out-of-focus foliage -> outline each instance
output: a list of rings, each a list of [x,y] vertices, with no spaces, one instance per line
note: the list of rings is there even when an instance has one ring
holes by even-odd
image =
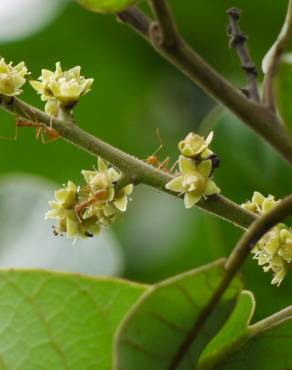
[[[126,317],[117,332],[115,340],[114,370],[135,370],[139,363],[139,370],[167,370],[173,358],[174,354],[178,351],[186,336],[192,329],[194,324],[199,318],[219,285],[221,279],[225,272],[224,267],[225,260],[220,260],[206,266],[180,275],[158,284],[145,293]],[[207,322],[185,355],[182,362],[177,368],[181,370],[191,370],[196,365],[201,352],[212,337],[216,334],[227,319],[234,307],[237,298],[242,288],[241,279],[237,276],[227,290]]]
[[[60,274],[41,271],[1,271],[0,293],[2,298],[0,306],[1,319],[0,332],[0,343],[1,365],[2,369],[13,369],[19,367],[23,369],[38,369],[59,370],[63,369],[78,370],[93,369],[106,370],[111,367],[112,359],[112,339],[116,329],[126,313],[147,288],[147,286],[110,278],[96,278],[67,274]]]
[[[212,369],[223,357],[228,357],[233,348],[232,347],[238,348],[242,342],[244,342],[246,338],[249,324],[255,309],[255,301],[251,292],[247,291],[242,291],[239,297],[235,308],[226,323],[220,331],[209,343],[204,350],[200,358],[199,365],[198,365],[201,370],[205,370]]]
[[[171,155],[173,162],[178,155],[177,144],[188,132],[199,129],[201,121],[213,105],[210,99],[151,49],[148,44],[126,27],[116,22],[114,16],[99,15],[88,12],[72,1],[55,21],[34,36],[17,42],[1,45],[1,55],[15,63],[25,59],[34,79],[38,77],[42,68],[52,69],[59,59],[66,68],[81,64],[85,77],[95,77],[93,89],[76,108],[76,117],[81,127],[116,146],[141,158],[146,158],[160,145],[155,130],[159,127],[164,143],[160,158]],[[127,213],[113,229],[124,250],[126,267],[125,276],[132,279],[151,282],[191,269],[225,255],[233,248],[241,233],[238,229],[198,210],[185,210],[181,201],[140,185],[135,191]],[[192,46],[229,79],[242,87],[245,82],[237,58],[229,48],[226,33],[226,9],[231,6],[243,8],[242,29],[249,34],[249,46],[258,65],[273,41],[281,25],[286,7],[286,1],[271,1],[235,0],[184,2],[173,0],[171,4],[177,17],[180,28]],[[221,158],[221,167],[217,170],[215,179],[223,194],[240,203],[250,198],[255,189],[266,195],[270,193],[279,198],[290,192],[292,178],[287,165],[278,155],[232,116],[224,112],[218,120],[208,126],[215,131],[214,148]],[[1,140],[0,174],[19,172],[40,175],[61,185],[69,179],[78,183],[81,179],[80,168],[89,168],[96,164],[96,160],[69,144],[60,140],[46,146],[34,141],[34,129],[20,128],[18,141]],[[264,274],[251,258],[243,269],[247,288],[253,291],[259,303],[256,315],[259,319],[290,304],[291,275],[286,279],[280,289],[269,286],[269,276]],[[15,120],[6,113],[0,111],[0,136],[14,136]],[[28,85],[23,95],[23,99],[44,108],[38,97]],[[17,235],[18,231],[12,221],[10,232]],[[47,227],[48,234],[52,231]]]

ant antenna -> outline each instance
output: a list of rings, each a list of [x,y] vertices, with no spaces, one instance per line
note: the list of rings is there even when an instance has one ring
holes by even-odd
[[[153,157],[157,155],[159,151],[163,148],[164,145],[160,134],[159,128],[157,128],[156,131],[157,136],[160,143],[160,145],[157,150],[153,153],[151,157]]]

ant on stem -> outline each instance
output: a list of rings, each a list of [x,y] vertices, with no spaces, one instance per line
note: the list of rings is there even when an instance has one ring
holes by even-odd
[[[45,144],[51,143],[59,138],[59,134],[58,133],[54,128],[46,126],[44,123],[38,122],[25,121],[18,118],[17,117],[16,124],[16,131],[15,140],[17,139],[18,135],[18,128],[21,127],[28,127],[35,128],[36,132],[36,139],[37,141],[40,137],[42,143]],[[50,138],[48,139],[50,140],[46,140],[46,137]]]
[[[168,156],[161,162],[158,157],[157,155],[162,149],[164,145],[162,139],[160,135],[159,129],[157,127],[157,134],[160,144],[157,150],[150,156],[144,160],[146,163],[152,166],[156,167],[157,171],[162,170],[163,172],[170,173],[173,171],[177,164],[177,161],[169,170],[167,167],[169,163],[170,159],[170,157]]]
[[[41,122],[37,122],[36,118],[34,123],[30,120],[24,120],[17,116],[16,119],[16,126],[15,135],[13,138],[5,137],[0,137],[1,139],[12,140],[17,140],[18,138],[18,131],[19,127],[26,127],[35,128],[36,132],[36,139],[37,141],[40,137],[42,143],[45,144],[51,143],[59,138],[59,134],[58,133],[51,125],[47,126],[43,123]],[[29,115],[24,111],[23,110],[24,115],[30,119]],[[48,139],[50,140],[46,140],[46,137],[50,138]]]

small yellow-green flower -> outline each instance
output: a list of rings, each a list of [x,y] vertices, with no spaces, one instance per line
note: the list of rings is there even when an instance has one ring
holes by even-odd
[[[87,211],[87,215],[99,214],[101,210],[105,217],[111,217],[118,211],[125,212],[127,208],[128,200],[129,195],[133,192],[133,186],[134,185],[130,184],[121,189],[117,192],[115,192],[115,183],[121,178],[121,174],[112,167],[108,167],[108,166],[103,159],[99,157],[98,160],[98,171],[89,171],[83,170],[82,173],[87,184],[90,194],[93,195],[97,192],[101,190],[106,190],[107,194],[104,198],[102,202],[97,202],[92,205]]]
[[[67,185],[63,188],[56,191],[55,194],[55,201],[50,201],[49,204],[52,209],[45,214],[45,219],[57,219],[57,224],[54,228],[54,232],[58,235],[61,234],[66,233],[67,237],[72,239],[85,238],[98,234],[100,228],[98,224],[98,220],[96,217],[92,217],[85,220],[80,220],[75,212],[75,208],[78,203],[78,188],[73,182],[69,181]]]
[[[60,103],[64,107],[70,109],[77,103],[80,97],[88,93],[94,81],[92,78],[88,79],[80,75],[81,67],[77,66],[68,70],[63,71],[59,61],[56,65],[56,69],[54,72],[49,70],[43,69],[38,81],[32,81],[30,82],[33,88],[40,94],[43,101],[53,101],[46,104],[46,112],[56,112],[57,103]]]
[[[251,212],[259,214],[263,214],[267,212],[273,208],[279,201],[275,200],[274,196],[270,195],[268,197],[264,197],[260,192],[254,192],[253,196],[251,201],[248,201],[241,206]]]
[[[184,202],[186,208],[190,208],[194,206],[202,197],[207,197],[220,192],[220,190],[210,177],[212,169],[212,160],[204,160],[199,164],[197,165],[194,160],[185,157],[181,155],[179,158],[179,167],[181,175],[176,177],[166,184],[166,189],[182,194],[184,194]]]
[[[209,146],[213,138],[213,132],[210,132],[210,133],[206,139],[206,141],[204,138],[197,134],[191,132],[187,135],[185,139],[179,142],[178,147],[181,153],[182,154],[186,157],[190,157],[192,158],[200,155],[204,153],[205,151],[207,155],[208,150],[208,146]],[[212,153],[211,151],[208,152]]]
[[[254,257],[258,262],[261,267],[262,265],[265,272],[272,270],[274,274],[272,281],[272,284],[280,285],[282,281],[288,272],[292,258],[292,231],[288,229],[286,225],[282,224],[278,224],[274,228],[264,235],[256,245],[252,251]]]
[[[263,236],[255,246],[252,251],[253,254],[259,265],[262,266],[264,271],[273,271],[274,275],[271,283],[279,286],[287,274],[292,262],[292,231],[284,223],[279,223]],[[274,196],[270,195],[265,198],[260,192],[254,192],[252,200],[242,204],[242,207],[254,213],[261,215],[266,213],[272,209],[280,200],[275,200]]]
[[[115,192],[114,188],[114,184],[119,180],[121,175],[112,167],[108,167],[104,160],[100,156],[98,159],[98,171],[94,170],[92,171],[82,170],[82,174],[87,184],[91,194],[95,194],[98,190],[107,190],[107,195],[104,200],[108,201],[112,201],[114,198]]]
[[[29,73],[23,61],[15,66],[13,66],[11,61],[8,65],[2,57],[0,63],[0,93],[9,96],[14,96],[19,94],[22,92],[21,87],[25,84],[26,80],[25,76]]]
[[[63,188],[55,192],[55,200],[49,203],[52,209],[45,214],[45,219],[57,219],[57,224],[54,228],[54,233],[58,235],[66,233],[67,237],[75,240],[79,238],[87,238],[98,234],[101,226],[106,227],[110,226],[115,220],[118,214],[127,210],[128,198],[133,189],[133,185],[129,184],[121,189],[115,190],[116,183],[121,178],[121,174],[99,157],[98,160],[98,170],[87,171],[83,170],[82,173],[86,182],[86,186],[78,187],[71,181]]]
[[[114,205],[119,211],[124,212],[128,209],[127,208],[129,197],[133,191],[133,185],[131,184],[129,184],[117,192],[114,198],[113,203]]]

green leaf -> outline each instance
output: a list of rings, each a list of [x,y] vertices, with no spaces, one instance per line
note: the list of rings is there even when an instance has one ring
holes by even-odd
[[[201,370],[208,370],[214,368],[214,366],[224,358],[229,355],[230,352],[234,352],[234,349],[239,347],[245,339],[247,334],[249,324],[254,312],[255,306],[255,300],[253,294],[248,291],[243,291],[238,299],[237,305],[224,326],[221,330],[206,347],[200,358],[198,368]]]
[[[292,131],[292,72],[292,53],[286,53],[282,58],[279,67],[276,84],[276,88],[278,107],[280,113],[283,120],[286,124],[291,133]]]
[[[112,345],[114,332],[125,314],[147,288],[147,286],[135,284],[116,279],[87,277],[78,275],[56,273],[40,271],[14,271],[0,271],[0,368],[4,370],[14,370],[18,369],[27,370],[107,370],[111,368],[112,358]]]
[[[265,370],[280,370],[292,368],[292,306],[269,317],[253,325],[249,325],[255,308],[255,301],[251,292],[244,291],[240,296],[235,309],[224,326],[218,334],[208,345],[203,352],[200,358],[198,368],[200,370],[209,370],[213,369],[220,370],[256,370],[260,369]]]
[[[77,0],[81,5],[90,10],[94,12],[103,13],[116,13],[124,10],[137,2],[137,0]]]
[[[249,338],[247,338],[244,345],[236,352],[230,356],[218,366],[216,366],[216,370],[247,370],[245,369],[254,370],[262,369],[265,370],[277,370],[292,369],[292,306],[250,327],[249,328],[248,333]],[[279,319],[277,321],[276,319],[278,315]]]
[[[175,353],[176,353],[208,303],[212,295],[218,286],[225,272],[224,267],[225,260],[221,260],[190,272],[188,272],[158,284],[144,294],[125,318],[117,332],[115,342],[114,370],[137,370],[137,363],[139,370],[161,370],[168,369]],[[234,306],[237,297],[241,289],[241,280],[236,277],[209,319],[206,323],[188,352],[186,353],[182,362],[178,369],[189,370],[193,369],[202,350],[210,340],[218,331],[225,322]]]

